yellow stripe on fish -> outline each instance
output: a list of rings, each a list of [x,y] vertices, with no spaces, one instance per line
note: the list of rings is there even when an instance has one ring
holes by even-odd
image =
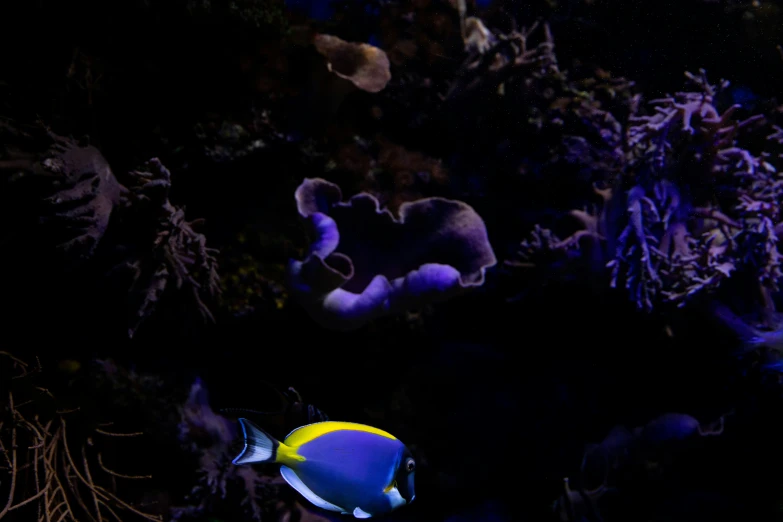
[[[284,439],[283,443],[287,446],[295,448],[312,441],[320,436],[340,430],[349,430],[370,433],[394,440],[398,440],[394,436],[385,431],[369,426],[357,423],[333,421],[324,421],[303,426],[294,430]]]

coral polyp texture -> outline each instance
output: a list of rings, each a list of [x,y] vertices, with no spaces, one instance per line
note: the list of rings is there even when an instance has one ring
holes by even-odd
[[[313,226],[314,236],[305,260],[291,262],[288,271],[292,293],[313,318],[327,328],[346,330],[357,329],[369,320],[449,298],[466,290],[483,285],[486,269],[496,264],[496,258],[490,244],[483,220],[470,206],[462,202],[441,198],[427,198],[399,205],[399,220],[389,211],[380,207],[376,197],[362,192],[344,202],[338,186],[322,179],[306,179],[297,189],[295,195],[299,214]]]
[[[537,226],[522,244],[521,258],[533,264],[544,256],[575,258],[589,237],[592,253],[598,252],[609,271],[611,287],[624,287],[632,301],[641,309],[650,310],[662,302],[683,306],[691,297],[716,288],[736,272],[750,273],[764,293],[776,291],[781,275],[778,235],[782,227],[779,201],[783,185],[776,166],[780,158],[769,152],[778,134],[770,130],[761,114],[738,119],[739,104],[719,110],[715,100],[728,83],[710,84],[703,70],[698,74],[685,73],[690,90],[650,101],[646,112],[635,102],[624,126],[607,112],[598,127],[610,127],[599,135],[620,134],[618,143],[568,139],[565,147],[580,149],[570,156],[582,162],[599,157],[606,168],[592,169],[593,192],[585,197],[585,209],[571,209],[570,214],[582,226],[563,239],[551,230]]]

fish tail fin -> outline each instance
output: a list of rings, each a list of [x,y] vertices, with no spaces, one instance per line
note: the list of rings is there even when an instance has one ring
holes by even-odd
[[[237,457],[232,460],[233,465],[249,464],[252,463],[272,463],[277,461],[278,451],[281,443],[246,418],[239,418],[238,421],[241,428],[244,441],[244,447]]]
[[[738,352],[739,355],[755,350],[765,343],[764,339],[757,330],[750,326],[733,312],[725,305],[716,303],[712,305],[712,310],[715,317],[735,334],[742,345]]]

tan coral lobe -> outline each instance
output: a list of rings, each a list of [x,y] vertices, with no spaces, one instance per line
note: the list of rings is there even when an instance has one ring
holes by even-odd
[[[368,92],[375,93],[384,89],[391,78],[390,63],[386,54],[382,49],[368,44],[347,42],[335,36],[319,34],[314,37],[314,44],[319,53],[326,57],[328,61],[327,67],[338,76],[350,81],[358,88]]]

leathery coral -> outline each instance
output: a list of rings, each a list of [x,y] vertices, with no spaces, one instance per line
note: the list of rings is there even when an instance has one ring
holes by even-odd
[[[335,36],[323,34],[319,34],[314,37],[314,45],[318,52],[327,58],[327,68],[341,78],[348,80],[360,89],[373,93],[381,91],[391,79],[390,64],[388,57],[382,49],[368,44],[347,42]]]
[[[483,221],[471,207],[462,202],[440,198],[428,198],[402,204],[399,209],[399,221],[387,210],[382,210],[374,196],[362,192],[343,203],[340,187],[321,179],[307,179],[297,188],[295,196],[299,213],[313,225],[315,236],[304,261],[291,261],[288,272],[292,293],[313,318],[327,328],[346,330],[358,328],[368,321],[383,315],[399,313],[436,301],[446,299],[466,290],[483,285],[485,270],[497,263]]]
[[[4,150],[0,150],[0,173],[20,179],[26,178],[39,185],[42,204],[39,211],[40,221],[62,259],[72,266],[91,258],[107,230],[112,213],[118,205],[123,190],[107,161],[97,148],[86,142],[58,135],[41,125],[26,130],[7,122],[0,122],[0,129],[5,136]]]

